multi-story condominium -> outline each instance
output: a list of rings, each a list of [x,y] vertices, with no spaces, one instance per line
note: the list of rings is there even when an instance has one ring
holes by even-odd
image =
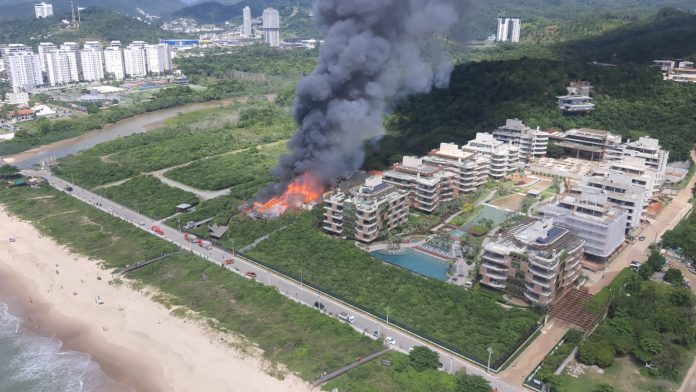
[[[655,60],[653,64],[661,68],[664,80],[670,80],[680,82],[689,82],[696,83],[696,68],[693,61],[675,60]]]
[[[52,4],[43,2],[36,4],[34,4],[35,16],[36,19],[42,18],[46,18],[52,16],[53,16],[53,9]]]
[[[523,124],[522,120],[516,119],[508,119],[505,125],[500,127],[493,131],[493,137],[498,140],[514,146],[518,147],[519,151],[519,159],[525,162],[528,162],[536,158],[541,157],[546,155],[548,143],[548,133],[542,131],[538,129],[533,129]]]
[[[145,48],[146,43],[142,41],[133,41],[128,47],[124,49],[124,55],[125,71],[126,75],[133,77],[141,77],[147,75],[147,58]]]
[[[608,201],[608,196],[598,192],[586,192],[579,194],[569,194],[561,196],[555,201],[538,209],[544,216],[553,218],[555,224],[572,231],[580,238],[585,241],[584,252],[591,258],[600,261],[604,261],[618,249],[624,241],[628,214],[627,210],[617,207]]]
[[[41,70],[41,61],[38,55],[34,54],[29,47],[19,44],[12,44],[1,48],[3,67],[13,92],[16,93],[23,91],[29,92],[38,86],[43,84],[43,80]]]
[[[273,47],[280,47],[280,19],[279,12],[275,9],[268,7],[263,12],[263,21],[264,39],[265,43]]]
[[[517,43],[520,41],[521,25],[521,19],[518,17],[514,17],[502,16],[498,17],[498,21],[496,35],[496,42],[506,42]]]
[[[384,182],[391,184],[398,188],[409,192],[409,201],[410,207],[426,212],[432,212],[442,204],[452,200],[458,195],[459,190],[456,184],[457,174],[439,167],[425,164],[422,158],[404,156],[401,164],[395,164],[392,169],[384,173]]]
[[[79,53],[71,50],[59,49],[48,52],[47,57],[47,74],[50,85],[54,86],[78,82],[80,80],[79,76],[78,65],[82,61],[78,61]]]
[[[461,150],[474,153],[489,159],[489,175],[494,178],[499,179],[504,178],[509,173],[517,169],[519,161],[519,148],[495,139],[490,133],[477,133],[475,139],[468,142]]]
[[[566,154],[571,157],[581,159],[586,159],[594,161],[601,161],[618,159],[622,158],[621,146],[622,138],[607,131],[584,128],[578,129],[571,129],[563,133],[561,132],[550,134],[549,137],[553,140],[555,144],[564,148]]]
[[[669,152],[662,149],[659,143],[659,140],[645,136],[644,136],[635,141],[628,141],[621,147],[623,157],[635,157],[644,159],[646,165],[656,170],[660,179],[660,183],[664,182],[664,177],[669,157]]]
[[[82,68],[80,52],[81,51],[80,44],[75,42],[65,42],[59,46],[61,51],[74,53],[69,56],[71,62],[75,62],[74,66],[77,70],[78,75],[76,80],[82,80]]]
[[[659,187],[664,181],[665,171],[659,172],[653,167],[647,164],[646,159],[632,156],[627,156],[621,160],[605,162],[593,171],[594,176],[604,176],[607,171],[621,172],[625,176],[630,178],[632,184],[642,187],[648,193],[653,194],[659,191]]]
[[[566,95],[557,97],[557,101],[558,107],[562,114],[567,115],[587,114],[595,110],[595,106],[592,102],[592,98],[588,96]]]
[[[365,243],[369,243],[385,236],[390,231],[396,229],[406,221],[409,209],[408,204],[408,191],[401,190],[383,181],[381,176],[373,176],[366,179],[365,183],[344,191],[338,190],[324,198],[324,207],[325,211],[323,225],[324,230],[335,235],[348,236]]]
[[[479,269],[480,284],[499,290],[524,299],[530,303],[543,306],[548,306],[561,297],[564,292],[572,287],[580,275],[582,256],[585,242],[569,230],[554,224],[553,218],[545,218],[541,220],[529,220],[522,222],[503,232],[496,238],[483,246],[482,263]]]
[[[590,96],[593,87],[590,82],[584,81],[572,81],[567,88],[567,90],[569,95],[582,96]]]
[[[163,74],[171,71],[172,67],[171,54],[169,46],[163,43],[161,44],[145,45],[147,69],[148,72],[154,74]]]
[[[251,10],[249,6],[245,6],[243,9],[243,22],[242,35],[246,38],[251,38],[252,36],[252,17]]]
[[[88,81],[98,81],[104,79],[104,52],[101,43],[94,41],[88,41],[84,43],[84,48],[80,53],[83,80]]]
[[[435,150],[431,151],[429,155],[422,158],[424,163],[436,167],[445,169],[456,174],[455,185],[461,193],[472,193],[476,191],[487,181],[490,165],[489,160],[475,153],[462,151],[458,145],[450,143],[441,143],[440,148]]]
[[[40,58],[41,62],[41,71],[45,73],[48,72],[48,64],[47,55],[50,51],[58,49],[58,46],[52,43],[48,42],[43,42],[38,45],[38,54]]]
[[[594,172],[591,176],[585,177],[580,185],[572,189],[571,192],[576,194],[583,193],[601,193],[607,196],[607,201],[618,207],[626,210],[628,214],[627,216],[626,229],[628,231],[639,226],[643,214],[646,210],[653,192],[652,187],[633,183],[633,179],[621,172],[613,170],[602,170]]]
[[[105,77],[116,80],[123,80],[125,77],[125,67],[123,50],[120,45],[120,42],[116,41],[119,45],[116,47],[112,41],[112,45],[104,49]]]

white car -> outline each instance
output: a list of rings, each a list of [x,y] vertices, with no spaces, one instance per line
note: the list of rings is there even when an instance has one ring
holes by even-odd
[[[385,338],[385,342],[390,345],[395,345],[396,343],[394,338],[392,337],[388,336]]]

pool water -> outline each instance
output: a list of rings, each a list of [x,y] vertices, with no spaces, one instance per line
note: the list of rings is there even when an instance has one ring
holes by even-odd
[[[421,252],[406,248],[403,254],[394,255],[378,251],[370,253],[372,256],[388,263],[407,269],[424,276],[442,281],[446,281],[449,268],[449,263]]]

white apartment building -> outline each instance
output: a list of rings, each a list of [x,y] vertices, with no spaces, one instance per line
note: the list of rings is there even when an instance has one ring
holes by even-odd
[[[619,171],[611,170],[602,170],[584,178],[579,186],[572,189],[571,193],[580,194],[602,193],[607,196],[607,200],[617,207],[625,209],[628,212],[626,226],[626,230],[628,231],[639,226],[643,214],[647,208],[652,193],[652,189],[648,189],[645,185],[634,184],[632,178]]]
[[[489,175],[494,178],[499,179],[504,178],[509,173],[517,169],[519,161],[519,148],[495,139],[492,134],[486,133],[477,133],[475,139],[469,141],[466,146],[461,147],[463,151],[475,153],[488,159],[489,161]]]
[[[61,50],[67,52],[71,52],[75,55],[70,56],[71,61],[75,61],[75,66],[77,70],[77,81],[82,80],[82,68],[80,52],[81,51],[80,44],[75,42],[64,42],[60,47]]]
[[[608,196],[601,193],[588,192],[574,195],[570,194],[562,196],[554,202],[543,206],[538,209],[545,217],[551,217],[557,225],[574,232],[577,236],[585,241],[584,251],[589,257],[604,261],[616,251],[624,241],[628,216],[628,211],[609,202]]]
[[[280,19],[279,12],[275,9],[269,7],[264,10],[262,20],[263,18],[264,42],[273,47],[279,47],[281,42],[280,39]]]
[[[23,91],[18,93],[9,92],[5,94],[5,103],[9,105],[16,105],[20,107],[28,107],[29,101],[29,94]]]
[[[145,49],[146,42],[140,41],[133,41],[128,47],[123,50],[125,67],[126,76],[137,77],[147,76],[147,57]]]
[[[502,16],[498,17],[498,21],[496,35],[496,42],[506,42],[517,43],[520,41],[521,27],[521,19],[518,17],[514,17]]]
[[[479,268],[480,284],[524,299],[529,303],[547,306],[551,304],[567,290],[571,288],[580,275],[582,255],[585,242],[569,230],[558,226],[551,217],[538,221],[532,220],[524,221],[503,232],[483,246],[481,258],[482,262]]]
[[[65,84],[79,82],[78,62],[77,58],[79,57],[76,52],[70,50],[59,49],[48,52],[46,56],[47,60],[47,74],[49,82],[51,86],[63,85]]]
[[[251,10],[249,6],[245,6],[243,9],[243,20],[242,35],[246,38],[252,38],[252,17]]]
[[[43,2],[36,4],[34,4],[35,18],[37,19],[42,18],[46,18],[52,16],[53,16],[53,8],[52,4]]]
[[[104,79],[105,76],[104,71],[104,52],[101,43],[94,41],[87,41],[84,45],[84,49],[80,52],[83,80],[86,81],[98,81]]]
[[[112,41],[112,45],[104,49],[104,60],[105,76],[112,79],[117,80],[121,80],[125,79],[125,69],[123,49],[119,46],[114,46]]]
[[[528,162],[536,158],[542,157],[546,155],[548,143],[548,133],[542,131],[537,128],[536,130],[524,125],[522,121],[518,119],[508,119],[505,125],[500,127],[493,131],[493,137],[498,140],[514,146],[518,147],[519,151],[519,159],[525,162]]]
[[[53,50],[57,50],[58,46],[50,42],[43,42],[38,45],[38,54],[41,61],[41,71],[45,73],[48,72],[47,64],[48,62],[47,57],[47,53]]]
[[[646,165],[654,169],[657,173],[659,185],[663,183],[669,157],[669,152],[662,149],[658,141],[660,140],[644,136],[635,141],[629,141],[623,144],[621,149],[623,157],[635,157],[644,159]]]
[[[2,48],[2,60],[4,69],[13,92],[16,93],[23,91],[31,92],[36,87],[43,84],[43,80],[41,72],[41,61],[38,55],[34,54],[26,45],[13,44],[6,47]]]
[[[406,221],[409,209],[408,204],[408,192],[397,188],[390,184],[384,182],[381,176],[373,176],[366,179],[364,183],[348,190],[344,193],[339,191],[333,193],[324,198],[324,212],[323,229],[331,234],[348,236],[365,243],[370,243],[384,236],[391,230],[395,230]]]
[[[172,64],[170,48],[167,44],[160,44],[146,45],[145,47],[147,70],[149,73],[156,74],[163,74],[172,71]]]
[[[409,192],[409,204],[411,208],[430,213],[434,211],[441,205],[454,199],[460,191],[456,185],[457,174],[441,167],[424,163],[424,159],[410,156],[404,156],[401,164],[395,164],[391,170],[385,172],[383,178],[385,182],[393,185],[397,188]]]
[[[566,155],[574,158],[591,160],[592,161],[601,161],[621,159],[623,156],[621,149],[622,138],[607,131],[585,128],[580,128],[576,129],[571,129],[565,132],[559,132],[550,134],[550,138],[554,141],[556,145],[563,147]]]
[[[475,153],[462,151],[457,144],[449,143],[441,143],[439,149],[431,151],[429,155],[422,158],[424,163],[433,166],[445,169],[456,174],[455,185],[461,193],[472,193],[478,190],[487,180],[489,173],[490,164],[488,159],[480,156]]]

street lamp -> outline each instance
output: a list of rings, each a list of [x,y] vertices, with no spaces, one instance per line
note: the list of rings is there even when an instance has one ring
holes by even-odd
[[[386,321],[388,327],[389,325],[389,307],[387,307],[386,310]]]
[[[491,347],[486,348],[489,355],[488,356],[488,361],[486,371],[489,375],[490,373],[490,367],[492,352],[493,351]]]

